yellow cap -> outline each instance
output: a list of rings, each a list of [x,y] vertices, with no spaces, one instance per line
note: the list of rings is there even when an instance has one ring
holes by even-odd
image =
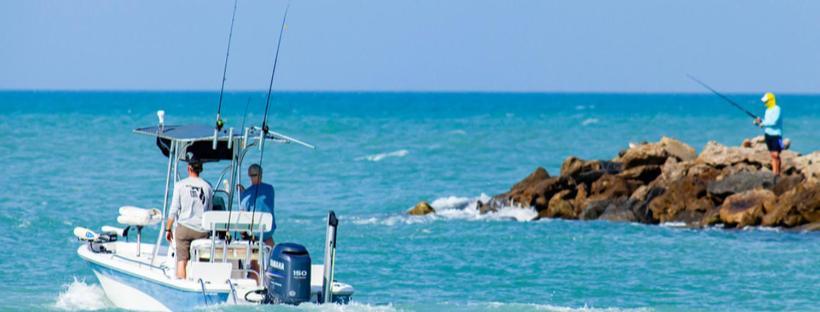
[[[767,108],[771,108],[775,106],[776,106],[776,99],[774,94],[770,92],[768,92],[764,94],[764,95],[761,99],[762,102],[764,102]]]

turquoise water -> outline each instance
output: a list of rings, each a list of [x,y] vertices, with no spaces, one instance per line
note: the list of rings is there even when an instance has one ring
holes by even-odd
[[[733,145],[760,132],[745,116],[710,95],[576,94],[416,94],[394,93],[289,93],[276,95],[270,118],[271,128],[318,145],[315,151],[292,145],[274,145],[265,153],[266,180],[277,186],[277,242],[293,241],[305,244],[317,260],[321,259],[326,211],[333,208],[340,217],[337,278],[356,286],[355,304],[345,308],[304,306],[295,310],[440,310],[545,311],[590,310],[706,311],[723,310],[820,310],[820,234],[758,229],[731,231],[718,229],[692,230],[667,226],[551,220],[524,222],[533,212],[509,209],[481,217],[467,207],[476,198],[503,192],[540,165],[555,174],[566,156],[609,159],[629,142],[657,140],[662,134],[679,138],[700,149],[709,139]],[[160,207],[166,163],[151,139],[130,133],[133,128],[155,124],[155,110],[165,109],[168,123],[213,123],[216,95],[211,93],[84,93],[0,92],[0,164],[3,174],[0,197],[0,240],[6,251],[0,262],[0,310],[64,310],[110,309],[88,267],[74,254],[78,244],[70,234],[74,226],[96,227],[114,223],[117,208],[122,205]],[[820,96],[779,96],[786,120],[785,134],[793,140],[793,149],[802,152],[820,150]],[[229,126],[240,127],[246,102],[251,100],[246,123],[260,125],[264,94],[236,93],[228,95],[224,113]],[[401,213],[421,200],[430,200],[440,211],[439,216],[409,217]],[[735,95],[747,107],[762,111],[756,95]],[[216,179],[216,166],[206,165],[206,178]],[[256,310],[294,310],[287,307],[261,307]],[[228,310],[255,310],[251,308],[221,307]],[[154,228],[145,237],[156,237]]]

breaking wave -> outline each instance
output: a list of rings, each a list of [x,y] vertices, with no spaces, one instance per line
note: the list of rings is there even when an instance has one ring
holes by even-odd
[[[599,119],[595,118],[588,118],[584,120],[581,123],[582,126],[586,126],[594,124],[597,124],[599,121]]]
[[[386,217],[354,218],[352,222],[359,225],[374,224],[392,226],[398,224],[410,224],[425,223],[440,220],[494,221],[508,221],[527,222],[536,218],[538,214],[534,209],[515,206],[508,206],[502,207],[496,211],[483,214],[478,210],[478,201],[487,202],[492,198],[484,193],[477,197],[465,197],[451,196],[438,198],[429,203],[437,212],[422,216],[411,216],[404,213],[391,215]]]
[[[89,284],[82,280],[78,280],[75,276],[73,283],[63,285],[63,290],[59,295],[54,305],[54,307],[60,310],[75,311],[88,311],[108,309],[113,307],[100,286],[96,284]]]
[[[395,157],[399,158],[408,155],[410,151],[402,149],[402,150],[393,151],[393,152],[375,154],[356,158],[357,161],[365,160],[374,162],[378,162],[386,158]]]

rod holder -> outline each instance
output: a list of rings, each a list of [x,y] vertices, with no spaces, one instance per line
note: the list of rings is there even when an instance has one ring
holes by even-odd
[[[233,129],[231,126],[228,131],[228,149],[230,149],[232,148],[233,136]]]
[[[215,128],[213,134],[213,136],[212,149],[215,150],[217,149],[218,136],[218,132],[219,130]]]

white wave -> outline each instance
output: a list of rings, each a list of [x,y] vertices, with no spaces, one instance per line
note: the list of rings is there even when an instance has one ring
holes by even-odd
[[[76,311],[100,310],[114,307],[107,298],[99,285],[95,284],[88,284],[84,281],[79,280],[75,277],[73,282],[69,284],[63,285],[63,290],[59,295],[53,307],[61,310]]]
[[[393,226],[397,224],[410,224],[427,223],[439,220],[495,221],[511,221],[526,222],[531,221],[536,218],[538,214],[534,209],[530,207],[508,206],[499,208],[497,211],[481,214],[478,208],[478,201],[487,202],[492,198],[482,193],[480,196],[471,198],[465,197],[451,196],[438,198],[432,201],[430,205],[437,211],[423,216],[411,216],[404,213],[391,215],[384,217],[353,218],[352,223],[359,225],[380,225]]]
[[[586,126],[594,124],[597,124],[599,121],[599,119],[595,118],[587,118],[581,122],[582,126]]]
[[[457,130],[453,130],[448,132],[448,134],[459,135],[465,135],[468,133],[464,130],[458,129]]]
[[[283,310],[298,311],[308,311],[331,312],[376,312],[399,311],[391,305],[375,305],[353,302],[349,302],[351,303],[343,305],[337,304],[324,304],[304,303],[297,306],[282,306]]]
[[[688,227],[686,223],[684,222],[665,222],[660,224],[660,226],[664,227],[677,228],[683,228]]]
[[[364,160],[375,162],[377,162],[390,157],[396,157],[398,158],[403,157],[409,154],[409,151],[404,149],[395,151],[392,152],[375,154],[356,158],[355,160],[359,161]]]

